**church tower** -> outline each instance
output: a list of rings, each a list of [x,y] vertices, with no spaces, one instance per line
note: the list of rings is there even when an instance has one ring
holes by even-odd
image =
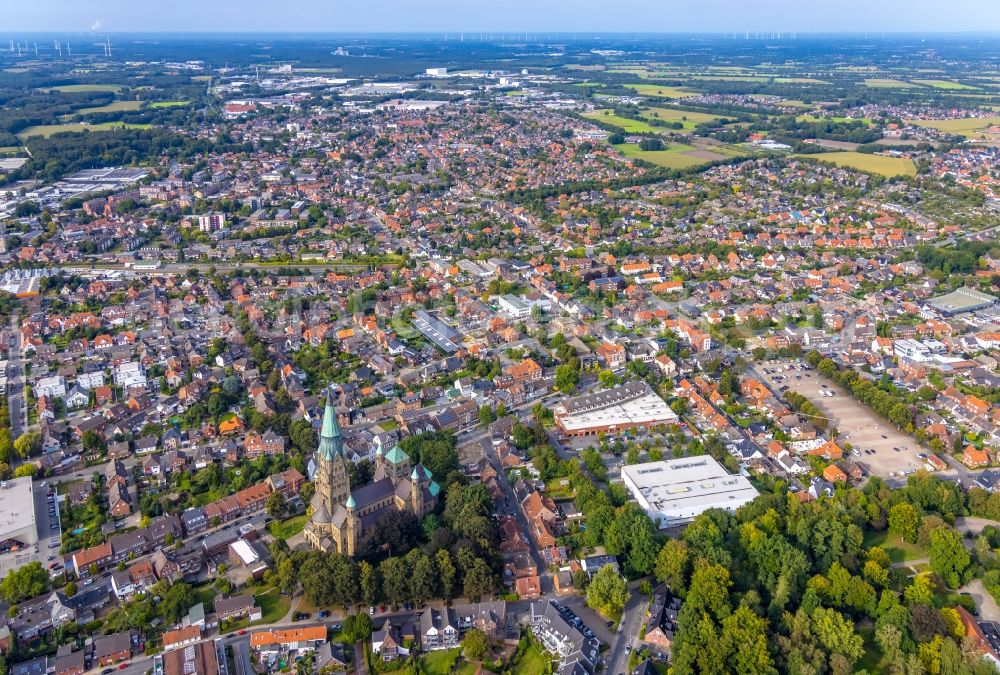
[[[417,468],[415,467],[410,477],[411,485],[411,493],[410,497],[413,513],[418,519],[423,517],[424,504],[423,503],[423,489],[421,484],[420,475]]]
[[[321,428],[319,444],[315,453],[317,465],[315,478],[316,486],[316,495],[328,514],[334,514],[338,507],[346,502],[350,496],[350,489],[343,449],[342,435],[332,397],[328,395]]]
[[[360,537],[360,521],[355,511],[356,503],[353,496],[349,496],[345,506],[347,510],[344,545],[341,552],[352,557],[356,554],[357,547]]]

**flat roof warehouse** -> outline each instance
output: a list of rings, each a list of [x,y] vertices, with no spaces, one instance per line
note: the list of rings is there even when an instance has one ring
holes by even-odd
[[[946,315],[952,315],[979,310],[996,304],[997,298],[989,294],[970,288],[963,287],[944,295],[932,299],[927,302],[929,306]]]
[[[662,398],[658,395],[642,380],[608,390],[565,401],[554,408],[556,421],[564,433],[571,435],[590,435],[602,432],[612,433],[634,428],[675,422],[678,418]]]
[[[721,508],[732,511],[756,498],[759,493],[744,475],[730,474],[712,456],[680,458],[622,467],[622,480],[636,500],[660,527],[688,522],[710,508]]]
[[[37,542],[36,520],[32,490],[32,479],[28,477],[20,477],[0,483],[0,540],[15,539],[25,544],[32,544]]]

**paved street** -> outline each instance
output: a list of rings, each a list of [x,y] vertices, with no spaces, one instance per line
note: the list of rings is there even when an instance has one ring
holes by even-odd
[[[9,351],[7,371],[8,383],[8,404],[10,419],[11,438],[16,439],[23,433],[27,425],[27,411],[24,405],[25,363],[22,359],[22,338],[16,316],[12,316],[9,331],[7,335]]]
[[[630,650],[626,651],[628,647],[633,646],[638,637],[645,616],[648,599],[633,589],[619,625],[619,631],[614,642],[605,657],[607,665],[606,672],[612,675],[628,672],[629,654]]]

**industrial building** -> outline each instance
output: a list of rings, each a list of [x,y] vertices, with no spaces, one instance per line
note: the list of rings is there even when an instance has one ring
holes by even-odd
[[[759,493],[745,476],[730,474],[712,456],[704,455],[626,466],[622,470],[623,482],[635,499],[659,527],[669,527],[690,521],[708,509],[719,508],[732,511],[756,498]]]
[[[38,536],[32,488],[32,479],[28,476],[0,482],[0,545],[6,550],[11,550],[13,540],[24,546],[32,546],[38,542]]]
[[[647,428],[661,424],[675,423],[679,419],[662,398],[654,392],[645,381],[636,381],[617,387],[578,397],[562,402],[554,408],[555,422],[566,436],[587,436],[602,433],[617,433],[634,428]]]
[[[947,294],[929,300],[927,304],[945,316],[952,316],[963,313],[975,311],[993,306],[997,301],[996,297],[969,287],[961,287]]]

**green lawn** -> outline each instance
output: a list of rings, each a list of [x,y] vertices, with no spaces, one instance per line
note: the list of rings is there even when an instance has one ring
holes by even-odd
[[[190,105],[190,101],[176,100],[171,101],[155,101],[150,103],[148,107],[154,108],[158,108],[181,107]]]
[[[112,92],[116,93],[122,90],[123,85],[107,84],[76,84],[72,85],[63,85],[49,88],[48,91],[57,91],[65,93],[86,92]]]
[[[196,602],[202,602],[207,613],[212,609],[214,599],[218,594],[218,590],[210,583],[194,588]]]
[[[851,168],[870,173],[883,175],[887,177],[916,175],[916,168],[911,159],[867,154],[849,151],[833,152],[804,155],[795,155],[799,158],[829,162],[845,168]]]
[[[103,131],[118,128],[143,129],[147,129],[151,126],[148,124],[126,124],[119,122],[106,122],[108,123],[90,124],[75,123],[63,124],[42,125],[27,127],[16,135],[20,138],[26,139],[32,136],[38,136],[49,137],[55,134],[66,132],[99,131]]]
[[[879,532],[869,531],[864,537],[864,546],[868,548],[879,546],[886,550],[892,562],[897,563],[926,557],[926,552],[918,546],[905,541],[899,537],[886,531]]]
[[[510,671],[512,675],[536,675],[545,671],[546,664],[550,661],[537,645],[532,644],[530,648],[526,650],[520,659],[513,663]]]
[[[457,648],[450,650],[439,650],[429,652],[421,657],[421,672],[430,675],[448,675],[460,656],[461,649]]]
[[[308,519],[308,515],[304,514],[296,516],[280,521],[274,521],[269,524],[269,530],[276,539],[286,539],[295,535],[302,531]]]
[[[78,114],[85,114],[111,112],[133,111],[139,109],[142,105],[142,101],[125,100],[123,101],[115,101],[109,104],[102,106],[84,108],[74,111]]]
[[[257,624],[268,624],[277,622],[284,618],[289,611],[291,602],[289,597],[279,594],[276,588],[256,596],[255,597],[257,605],[262,611],[262,619],[253,623]]]

